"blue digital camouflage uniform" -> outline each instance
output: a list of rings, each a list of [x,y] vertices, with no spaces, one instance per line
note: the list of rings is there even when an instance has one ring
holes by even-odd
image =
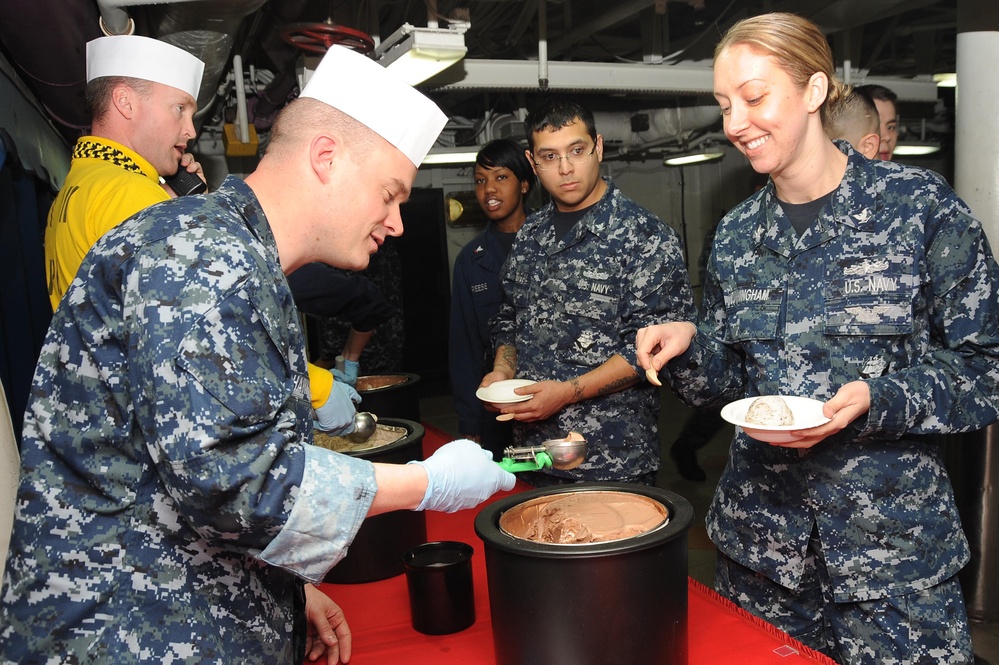
[[[798,238],[778,204],[772,182],[727,214],[717,232],[704,293],[705,314],[690,350],[667,365],[675,386],[688,403],[699,405],[765,394],[801,395],[826,401],[846,382],[865,379],[871,391],[871,410],[838,434],[803,452],[754,441],[738,430],[707,518],[708,534],[725,555],[785,587],[796,589],[802,574],[809,535],[816,524],[835,602],[866,601],[923,590],[950,578],[968,561],[969,553],[934,433],[975,431],[999,419],[999,271],[980,223],[944,181],[929,171],[889,162],[866,160],[842,142],[837,144],[850,157],[845,177],[815,224]]]
[[[561,240],[555,237],[552,203],[530,215],[516,238],[503,275],[504,303],[492,326],[494,346],[511,343],[517,347],[517,377],[526,379],[566,381],[588,373],[618,353],[639,371],[634,344],[637,329],[669,319],[692,320],[695,311],[680,242],[675,232],[660,219],[629,199],[608,179],[606,193]],[[536,445],[545,440],[565,437],[570,430],[580,432],[588,441],[587,457],[582,465],[570,471],[546,470],[553,475],[579,480],[627,480],[659,469],[658,411],[659,390],[644,380],[637,385],[615,393],[569,405],[545,421],[514,424],[515,445]]]
[[[301,579],[318,581],[345,553],[377,491],[371,464],[306,444],[311,438],[311,417],[302,332],[270,229],[251,190],[241,181],[229,177],[216,193],[203,197],[184,197],[148,208],[106,235],[89,255],[54,317],[37,366],[25,422],[17,513],[0,610],[0,662],[175,663],[292,663],[293,626],[301,627]]]

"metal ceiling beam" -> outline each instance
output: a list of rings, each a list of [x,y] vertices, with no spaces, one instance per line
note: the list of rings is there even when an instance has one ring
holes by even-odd
[[[712,94],[713,76],[709,63],[663,64],[626,64],[547,61],[547,91],[632,92],[649,95]],[[465,59],[428,83],[427,87],[440,92],[461,90],[540,91],[538,82],[539,66],[538,61]],[[900,99],[908,101],[935,101],[937,97],[936,84],[928,77],[921,79],[906,79],[886,77],[865,77],[852,83],[877,83],[887,86],[897,93]]]
[[[670,66],[550,61],[546,64],[548,68],[548,90],[625,91],[640,91],[648,93],[710,93],[712,88],[712,74],[709,66]],[[427,82],[436,90],[538,90],[539,62],[526,60],[495,60],[465,59],[442,75],[461,77],[444,82],[439,78]]]
[[[610,3],[613,8],[591,20],[574,27],[565,33],[558,40],[553,40],[550,46],[550,54],[557,55],[562,53],[578,42],[622,22],[633,19],[643,10],[650,6],[655,5],[655,0],[633,0],[629,2],[618,4]]]
[[[833,2],[810,2],[801,3],[809,7],[803,15],[822,27],[826,33],[855,27],[875,20],[897,15],[910,9],[916,0],[837,0]]]
[[[514,45],[521,39],[529,26],[531,20],[537,13],[538,0],[524,0],[521,4],[520,11],[510,30],[505,43],[509,45]]]

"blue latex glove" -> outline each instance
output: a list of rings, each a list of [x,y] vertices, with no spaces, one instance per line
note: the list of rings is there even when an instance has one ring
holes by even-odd
[[[426,461],[414,461],[408,463],[423,465],[428,477],[428,487],[424,497],[417,510],[432,510],[451,512],[476,506],[499,490],[511,490],[516,482],[516,477],[492,461],[492,453],[466,438],[443,445]]]
[[[336,380],[346,383],[352,387],[356,385],[356,381],[358,377],[359,367],[359,361],[344,360],[344,369],[343,371],[336,369],[331,370]]]
[[[315,411],[314,428],[338,436],[351,433],[355,430],[354,417],[356,410],[354,405],[360,402],[361,398],[354,388],[341,381],[334,381],[327,401]]]

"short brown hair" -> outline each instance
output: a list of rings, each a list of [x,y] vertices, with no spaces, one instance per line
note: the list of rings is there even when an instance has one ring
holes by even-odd
[[[878,134],[880,129],[880,123],[878,111],[872,99],[864,92],[854,88],[830,107],[825,124],[826,133],[831,138],[845,139],[853,143],[853,135],[860,137],[867,134]]]
[[[108,112],[112,101],[111,97],[114,89],[120,85],[126,85],[141,96],[146,97],[151,93],[151,83],[146,80],[132,77],[114,76],[107,76],[93,79],[86,85],[85,98],[92,122],[99,120]]]
[[[271,131],[266,153],[279,158],[287,155],[301,143],[311,138],[317,128],[327,128],[335,130],[348,140],[351,154],[358,155],[374,149],[379,137],[373,130],[338,109],[316,99],[299,97],[289,104],[279,113]]]

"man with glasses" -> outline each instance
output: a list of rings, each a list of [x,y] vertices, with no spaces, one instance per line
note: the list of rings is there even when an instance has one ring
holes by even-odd
[[[567,471],[550,468],[522,477],[537,486],[576,481],[627,481],[654,485],[659,462],[658,412],[660,394],[640,375],[632,342],[643,323],[695,313],[679,237],[660,219],[625,196],[610,179],[599,176],[604,147],[590,111],[577,103],[550,98],[529,114],[525,122],[529,148],[527,155],[552,201],[528,217],[514,243],[503,274],[504,303],[492,324],[496,352],[493,370],[483,378],[482,386],[514,377],[538,381],[515,392],[531,396],[530,400],[502,406],[502,418],[513,417],[515,445],[524,447],[579,431],[588,441],[587,457],[581,466]]]

